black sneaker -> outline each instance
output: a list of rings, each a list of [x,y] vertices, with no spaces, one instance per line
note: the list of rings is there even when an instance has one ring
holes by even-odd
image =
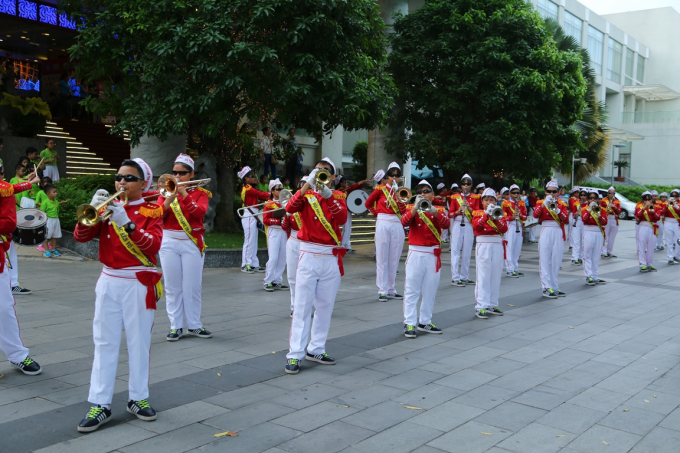
[[[166,337],[167,342],[168,341],[178,341],[183,335],[183,329],[181,328],[179,329],[171,329],[169,333]]]
[[[411,325],[405,325],[404,328],[404,333],[405,337],[410,338],[416,338],[417,336],[415,328],[415,326]]]
[[[487,313],[494,315],[503,316],[504,314],[500,309],[499,307],[493,307],[492,309],[488,310],[487,309]]]
[[[354,253],[357,251],[353,249],[347,249],[347,252],[345,253]]]
[[[317,362],[323,365],[335,365],[336,363],[335,359],[329,356],[324,352],[325,353],[315,355],[309,354],[311,353],[306,353],[305,359],[309,361],[312,361]]]
[[[290,317],[291,318],[293,318],[293,310],[291,310]]]
[[[212,338],[212,333],[203,327],[196,329],[187,329],[187,335],[196,336],[196,337],[205,339]]]
[[[649,266],[649,272],[657,272],[658,270],[653,266]]]
[[[611,254],[610,253],[610,257],[613,258],[617,258],[617,255]]]
[[[41,373],[42,369],[40,365],[29,357],[25,357],[27,358],[18,363],[11,362],[12,365],[17,368],[25,374],[28,375],[37,375]]]
[[[566,297],[566,293],[563,292],[559,290],[555,293],[557,293],[558,297]]]
[[[481,319],[488,319],[488,314],[486,310],[485,309],[481,309],[481,310],[476,311],[476,317],[480,318]]]
[[[299,372],[300,368],[298,359],[288,359],[287,364],[285,367],[285,372],[288,374],[296,374]]]
[[[604,253],[606,254],[601,255],[601,257],[606,259],[611,258],[611,255]]]
[[[253,268],[251,266],[247,265],[241,268],[241,272],[246,273],[252,274],[255,272]]]
[[[32,293],[31,290],[21,287],[23,286],[18,285],[11,288],[13,289],[11,290],[13,295],[28,295]]]
[[[670,265],[675,265],[675,261],[673,260],[669,260],[668,263]]]
[[[388,294],[387,297],[389,299],[403,299],[403,295],[399,294],[400,293],[394,292],[396,293],[392,295]]]
[[[451,285],[459,287],[465,287],[466,285],[464,280],[460,279],[461,280],[453,281],[452,281]]]
[[[100,406],[93,406],[80,423],[77,429],[80,432],[86,433],[94,431],[98,429],[101,425],[110,421],[112,415],[111,410]]]
[[[442,330],[437,327],[432,323],[430,323],[426,325],[420,324],[418,324],[417,329],[419,331],[428,332],[426,333],[441,334]]]
[[[272,283],[266,283],[263,288],[265,291],[270,292],[274,292],[274,284]]]
[[[378,300],[380,302],[387,302],[388,298],[386,294],[382,293],[380,295],[379,293]]]
[[[572,260],[571,263],[573,265],[577,265],[579,264],[578,261],[579,260]]]
[[[520,275],[517,273],[519,272],[513,271],[510,276],[513,278],[519,278]]]
[[[554,290],[550,289],[545,289],[542,294],[543,296],[544,297],[552,299],[556,299],[558,296],[558,295]]]
[[[264,273],[266,272],[266,268],[261,267],[263,266],[258,266],[257,268],[253,268],[255,272]]]
[[[649,266],[643,265],[641,266],[640,267],[640,272],[643,273],[648,272],[650,271]]]
[[[601,279],[597,279],[596,282],[598,284],[602,284],[602,285],[606,284],[606,281]]]
[[[587,279],[586,277],[586,285],[590,286],[594,286],[598,283],[591,277],[588,277]]]
[[[470,284],[474,285],[476,283],[473,280],[469,279],[464,279],[466,280],[462,280],[466,283],[466,285]]]
[[[148,400],[144,399],[144,400],[137,401],[129,400],[127,406],[127,411],[132,414],[136,415],[138,419],[146,421],[153,421],[157,419],[157,415],[154,409],[149,405]]]
[[[273,286],[275,290],[288,290],[290,289],[289,286],[284,285],[281,283],[274,283]]]

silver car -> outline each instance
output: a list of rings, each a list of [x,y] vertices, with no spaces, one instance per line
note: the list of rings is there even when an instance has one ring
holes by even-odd
[[[621,206],[621,212],[618,217],[623,220],[634,218],[636,203],[628,199],[624,196],[617,192],[614,197],[620,202]],[[601,198],[607,197],[607,189],[595,188],[591,187],[577,186],[582,189],[591,190],[596,189],[599,193]]]

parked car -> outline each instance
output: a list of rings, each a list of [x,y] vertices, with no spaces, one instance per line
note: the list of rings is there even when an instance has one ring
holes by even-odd
[[[636,203],[628,199],[624,196],[617,192],[615,198],[620,201],[621,207],[621,212],[618,217],[621,220],[631,219],[634,218]],[[607,197],[607,190],[605,189],[589,187],[579,186],[577,187],[589,190],[596,189],[599,193],[601,198]],[[567,202],[568,198],[562,200]]]

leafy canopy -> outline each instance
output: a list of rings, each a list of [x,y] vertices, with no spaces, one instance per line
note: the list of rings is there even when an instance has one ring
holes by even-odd
[[[414,157],[421,166],[440,167],[459,173],[472,171],[489,175],[529,179],[551,174],[553,168],[570,168],[571,156],[582,147],[579,134],[573,126],[582,116],[586,86],[581,70],[581,59],[579,53],[558,51],[538,13],[524,0],[429,0],[422,8],[405,16],[396,15],[389,65],[399,92],[390,124],[392,132],[388,147],[395,154]]]

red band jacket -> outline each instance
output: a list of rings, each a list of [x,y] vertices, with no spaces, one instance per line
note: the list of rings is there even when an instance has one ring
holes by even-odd
[[[539,200],[536,204],[533,215],[536,218],[541,222],[548,220],[555,220],[549,209],[543,205],[545,200]],[[563,201],[559,200],[557,202],[559,210],[557,216],[560,222],[564,224],[568,222],[567,205]]]
[[[262,201],[267,201],[270,197],[270,193],[261,191],[249,185],[244,185],[241,191],[240,197],[244,206],[253,206],[260,203]]]
[[[264,225],[269,226],[281,226],[285,216],[280,218],[275,218],[272,213],[277,209],[282,208],[279,202],[275,200],[269,200],[265,205],[263,211],[263,221]]]
[[[672,220],[677,222],[680,223],[677,219],[680,218],[680,206],[677,210],[672,204],[666,202],[666,206],[662,214],[666,219],[667,220]],[[676,216],[673,215],[675,212]]]
[[[30,183],[26,182],[18,184],[10,184],[4,181],[0,181],[0,233],[6,236],[8,240],[11,240],[11,234],[15,231],[17,226],[16,205],[16,199],[13,195],[29,190],[33,187]]]
[[[403,227],[410,227],[409,231],[408,240],[409,245],[423,246],[428,247],[440,245],[440,241],[436,238],[430,229],[420,217],[418,213],[414,216],[411,215],[411,211],[414,205],[410,204],[406,206],[406,211],[401,220]],[[444,207],[436,206],[437,212],[436,216],[429,213],[423,213],[432,223],[441,237],[441,231],[450,228],[450,220],[447,215]]]
[[[519,218],[522,223],[526,222],[527,218],[527,210],[525,202],[521,200],[519,200],[515,203],[510,200],[505,200],[507,201],[503,201],[501,206],[506,215],[506,221],[510,222],[514,220],[515,211],[519,210]]]
[[[584,225],[588,225],[597,226],[596,222],[590,211],[588,206],[584,206],[581,211],[581,217]],[[601,209],[598,218],[600,226],[604,226],[608,223],[608,218],[605,209]]]
[[[475,236],[491,236],[503,234],[507,232],[508,228],[505,218],[503,218],[496,220],[491,219],[483,210],[477,210],[473,212],[472,225]],[[489,224],[489,221],[495,224],[495,228]]]
[[[449,216],[453,218],[464,215],[458,212],[463,203],[463,197],[467,201],[468,208],[471,212],[476,210],[480,210],[482,206],[481,203],[481,196],[477,194],[470,194],[472,193],[464,194],[455,194],[451,196],[451,201],[449,207]]]
[[[346,224],[348,213],[346,203],[346,195],[339,191],[333,191],[333,195],[328,199],[323,198],[320,194],[309,189],[303,197],[299,191],[290,199],[286,206],[286,211],[291,214],[300,213],[301,220],[304,227],[298,232],[298,239],[308,242],[326,245],[338,246],[334,238],[328,233],[310,205],[310,200],[314,197],[318,202],[325,216],[339,240],[341,239],[341,233],[340,226]]]
[[[660,218],[662,212],[658,205],[648,208],[644,208],[643,203],[639,202],[636,206],[635,217],[639,223],[646,222],[645,212],[646,212],[652,224],[655,224]],[[656,226],[654,226],[655,232],[656,230]]]
[[[391,204],[387,202],[387,199],[382,189],[387,188],[389,193],[390,188],[385,185],[377,185],[374,190],[369,196],[365,203],[366,208],[375,216],[379,214],[389,214],[396,215],[396,214]],[[395,192],[391,192],[392,196],[398,207],[399,214],[403,215],[406,209],[406,205],[398,200]]]

